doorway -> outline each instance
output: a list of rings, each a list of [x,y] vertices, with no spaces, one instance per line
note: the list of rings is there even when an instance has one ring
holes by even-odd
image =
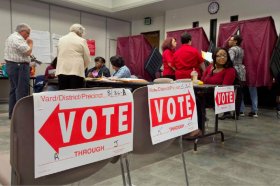
[[[149,32],[144,32],[140,34],[143,34],[144,36],[151,45],[153,48],[158,48],[159,50],[160,35],[160,31],[153,31]]]

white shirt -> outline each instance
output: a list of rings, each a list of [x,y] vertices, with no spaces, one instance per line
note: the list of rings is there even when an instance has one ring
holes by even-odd
[[[21,62],[30,62],[30,57],[25,54],[30,48],[27,43],[25,39],[17,32],[15,32],[12,34],[6,39],[4,53],[4,59],[8,61],[16,62],[20,63]]]

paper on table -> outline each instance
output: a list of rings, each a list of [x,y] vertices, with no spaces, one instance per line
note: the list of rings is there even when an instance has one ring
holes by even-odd
[[[52,69],[47,71],[49,72],[47,73],[51,74],[55,74],[56,70],[57,69]]]
[[[201,50],[202,54],[203,59],[204,59],[210,62],[211,64],[213,62],[212,55],[212,53],[210,52],[206,52],[202,51]]]

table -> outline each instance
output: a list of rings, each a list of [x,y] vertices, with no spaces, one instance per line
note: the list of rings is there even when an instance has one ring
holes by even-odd
[[[33,88],[35,84],[36,77],[35,76],[31,76],[30,79],[32,83],[29,83],[30,86],[33,90]],[[9,78],[7,77],[0,77],[0,80],[9,80]],[[31,93],[29,89],[29,95]]]
[[[198,120],[201,124],[202,136],[192,139],[193,141],[194,139],[194,150],[197,151],[197,144],[199,139],[213,135],[220,134],[221,136],[221,142],[224,142],[224,135],[222,131],[218,130],[218,116],[216,113],[215,118],[215,127],[213,132],[205,134],[205,125],[206,107],[205,100],[206,94],[213,94],[214,96],[214,90],[217,85],[210,85],[204,84],[206,85],[194,85],[194,89],[196,96],[197,108]],[[86,79],[85,83],[87,88],[98,87],[102,87],[123,88],[127,88],[131,90],[132,92],[136,89],[145,86],[150,85],[155,83],[151,82],[130,82],[116,81],[112,81],[106,80],[106,81],[95,79]],[[47,83],[54,84],[58,84],[58,80],[56,79],[50,79]]]
[[[122,81],[112,81],[106,80],[106,81],[90,79],[86,79],[86,86],[87,88],[98,87],[104,87],[121,88],[127,88],[131,90],[133,92],[135,89],[152,84],[154,83],[150,82],[140,82]]]

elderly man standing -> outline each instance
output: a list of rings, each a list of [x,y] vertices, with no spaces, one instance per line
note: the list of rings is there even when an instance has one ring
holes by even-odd
[[[88,46],[86,41],[83,37],[85,32],[85,28],[79,24],[73,24],[70,28],[70,32],[66,35],[60,38],[58,45],[58,52],[56,72],[56,76],[58,76],[59,88],[60,90],[69,89],[83,88],[84,86],[85,70],[90,62],[90,54]]]
[[[30,70],[30,56],[32,52],[33,44],[33,40],[29,38],[31,30],[30,26],[24,23],[17,25],[15,32],[8,37],[5,43],[4,56],[6,63],[7,73],[9,77],[10,84],[9,103],[9,120],[12,116],[13,109],[17,101],[23,97],[28,96],[29,92]]]

